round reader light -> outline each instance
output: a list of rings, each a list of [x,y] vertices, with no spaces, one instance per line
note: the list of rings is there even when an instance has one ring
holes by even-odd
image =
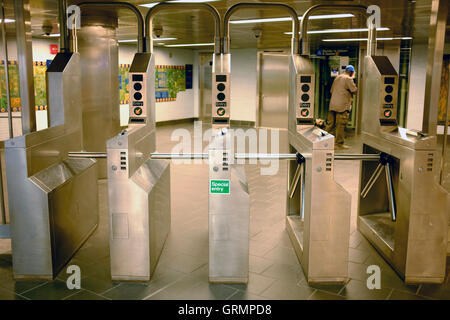
[[[220,92],[217,96],[217,98],[220,102],[221,101],[225,100],[225,94],[221,93]]]
[[[304,94],[301,96],[301,100],[304,102],[308,101],[310,97],[309,96],[308,94]]]
[[[310,90],[310,86],[306,84],[303,84],[301,88],[302,91],[304,92],[308,92]]]
[[[386,93],[390,93],[389,94],[393,92],[393,87],[391,85],[387,85],[385,89]]]
[[[391,95],[386,95],[385,100],[385,102],[389,103],[392,102],[393,98]]]
[[[225,85],[223,83],[219,83],[217,86],[217,89],[220,91],[224,91],[225,89]]]
[[[137,100],[141,100],[142,98],[142,94],[138,92],[134,93],[134,99]]]
[[[136,91],[140,91],[142,88],[142,84],[140,83],[135,83],[134,86],[133,86]]]

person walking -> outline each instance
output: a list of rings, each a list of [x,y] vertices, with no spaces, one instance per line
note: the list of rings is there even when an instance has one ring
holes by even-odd
[[[331,97],[327,120],[327,124],[325,130],[330,133],[335,132],[335,149],[348,149],[349,147],[344,144],[345,136],[345,129],[348,122],[354,94],[358,91],[354,81],[355,68],[351,65],[348,65],[343,74],[337,76],[334,81],[331,88]]]

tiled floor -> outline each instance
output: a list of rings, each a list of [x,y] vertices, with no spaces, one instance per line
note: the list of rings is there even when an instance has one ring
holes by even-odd
[[[336,163],[335,178],[353,195],[349,257],[349,269],[350,281],[345,285],[308,285],[285,230],[286,163],[282,161],[278,174],[274,176],[260,176],[260,165],[246,165],[251,197],[250,277],[248,285],[212,285],[208,283],[208,227],[207,182],[208,174],[206,165],[171,165],[172,193],[172,223],[171,230],[155,274],[149,283],[118,283],[110,281],[106,190],[106,181],[99,181],[100,206],[100,225],[95,233],[69,263],[79,265],[82,273],[81,290],[68,290],[65,283],[66,274],[64,269],[56,280],[48,282],[34,282],[13,281],[12,273],[10,243],[6,240],[0,240],[0,299],[200,299],[381,299],[450,299],[449,266],[445,285],[405,286],[398,276],[356,229],[356,216],[357,168],[360,164],[354,160]],[[169,140],[172,130],[179,127],[193,127],[185,125],[157,128],[158,152],[169,152],[174,143]],[[367,265],[378,264],[382,273],[381,290],[370,290],[366,288]],[[358,138],[352,138],[347,142],[354,147],[347,152],[357,152]],[[286,132],[280,132],[281,145],[286,145]]]

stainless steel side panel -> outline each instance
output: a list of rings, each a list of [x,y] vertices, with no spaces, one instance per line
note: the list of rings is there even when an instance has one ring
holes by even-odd
[[[78,47],[81,59],[82,89],[82,96],[81,103],[83,123],[83,147],[85,151],[106,152],[106,142],[120,131],[120,115],[118,73],[118,46],[115,27],[117,27],[117,18],[113,16],[100,16],[92,10],[84,11],[87,15],[82,17],[82,28],[77,32],[78,38]],[[106,163],[105,159],[99,159],[99,178],[106,178]]]
[[[170,165],[168,161],[162,160],[147,160],[143,165],[139,167],[131,178],[113,181],[108,181],[110,232],[111,275],[113,280],[138,281],[149,281],[158,261],[170,228],[171,219],[170,198]]]
[[[304,186],[303,192],[297,191],[292,199],[287,200],[287,230],[299,260],[304,270],[308,283],[345,283],[348,278],[348,251],[350,228],[351,196],[343,187],[334,181],[334,137],[328,134],[320,137],[313,131],[319,129],[309,128],[301,129],[301,134],[289,132],[289,140],[291,147],[291,151],[297,151],[301,153],[311,153],[312,157],[306,160],[303,180]],[[293,166],[288,169],[289,179],[289,186],[294,174]],[[301,220],[302,208],[304,218]]]
[[[209,194],[209,281],[213,283],[248,283],[249,253],[249,200],[248,185],[243,166],[231,165],[230,188],[230,194]],[[214,170],[210,166],[210,172]]]
[[[375,185],[366,198],[359,197],[358,206],[358,227],[360,231],[383,255],[398,273],[404,278],[406,283],[440,283],[444,281],[446,263],[448,214],[450,206],[450,195],[434,180],[434,170],[437,170],[436,152],[433,148],[420,150],[406,147],[374,135],[363,133],[362,136],[366,150],[374,150],[387,153],[398,159],[398,163],[394,166],[394,187],[396,195],[397,211],[397,221],[392,224],[394,229],[393,240],[393,246],[390,251],[383,243],[383,239],[379,235],[364,224],[361,219],[382,212],[388,211],[386,188],[383,178]],[[359,190],[364,186],[368,176],[373,172],[373,164],[363,162],[361,168],[361,178]]]
[[[10,196],[11,229],[14,278],[27,279],[37,278],[44,279],[53,279],[95,229],[98,223],[98,207],[96,169],[96,160],[84,159],[70,159],[51,166],[28,178],[27,176],[25,154],[24,150],[19,148],[13,148],[6,151],[6,160],[8,168],[8,188]]]

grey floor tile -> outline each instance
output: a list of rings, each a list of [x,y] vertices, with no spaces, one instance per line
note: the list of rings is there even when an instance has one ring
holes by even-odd
[[[24,296],[17,294],[12,291],[7,290],[0,288],[0,300],[27,300]]]
[[[326,292],[333,294],[337,294],[342,290],[345,285],[343,284],[308,284],[306,280],[307,279],[302,279],[299,283],[299,284],[304,286],[308,286],[314,289]]]
[[[275,261],[278,263],[289,264],[298,264],[298,260],[293,248],[292,247],[288,248],[279,246],[276,246],[265,255],[264,258]]]
[[[306,278],[305,277],[302,270],[300,265],[289,265],[283,264],[275,263],[265,270],[261,275],[281,280],[288,281],[295,284],[299,283]]]
[[[32,300],[60,300],[74,293],[74,291],[67,288],[67,286],[65,282],[58,280],[54,280],[43,285],[30,290],[25,292],[21,294],[25,297]]]
[[[243,291],[238,291],[230,297],[229,296],[228,300],[266,300],[268,299],[261,296],[247,292]]]
[[[63,300],[109,300],[97,294],[89,291],[83,290],[81,290],[75,294],[70,296]]]
[[[6,279],[1,279],[0,282],[0,287],[19,294],[37,287],[47,283],[47,281],[16,281],[11,277],[10,279],[9,277]]]
[[[419,290],[418,294],[423,296],[444,300],[450,300],[450,284],[445,285],[427,284],[423,284]]]
[[[376,289],[369,290],[365,284],[367,283],[356,280],[350,280],[347,284],[339,294],[347,299],[352,300],[386,300],[393,289],[386,288]]]
[[[117,286],[121,283],[110,280],[100,279],[93,276],[88,276],[90,277],[82,278],[81,281],[81,287],[82,289],[86,289],[95,293],[100,294]]]
[[[414,294],[410,294],[405,292],[399,291],[394,289],[390,296],[389,295],[389,300],[427,300],[427,298],[419,296]]]
[[[262,276],[262,275],[250,272],[249,275],[248,284],[225,284],[225,285],[239,290],[248,292],[249,293],[257,295],[264,291],[266,289],[272,284],[276,281],[276,279],[268,277]]]
[[[116,300],[140,300],[144,299],[151,294],[159,289],[153,286],[150,286],[144,283],[126,283],[124,282],[105,292],[101,295],[109,299]]]
[[[307,300],[312,294],[315,290],[311,288],[299,285],[297,285],[292,282],[282,280],[278,280],[267,289],[261,293],[262,296],[270,299],[291,300]]]
[[[261,273],[267,269],[272,265],[275,263],[271,260],[251,255],[249,257],[249,271],[256,273]]]
[[[180,271],[185,273],[189,273],[208,263],[208,259],[204,257],[196,257],[185,254],[180,254],[173,256],[169,261],[169,259],[161,261],[159,263],[161,267],[168,267],[174,270]]]
[[[323,291],[319,290],[316,290],[309,298],[308,300],[344,300],[344,297],[338,295]]]
[[[369,256],[369,253],[366,251],[356,249],[352,248],[349,248],[349,261],[356,263],[360,263],[360,264],[365,262]]]

